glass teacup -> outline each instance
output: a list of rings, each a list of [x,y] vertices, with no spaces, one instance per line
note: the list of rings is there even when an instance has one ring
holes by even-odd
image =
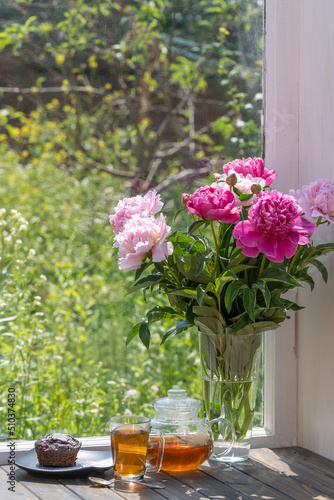
[[[115,480],[135,481],[139,481],[143,479],[145,473],[156,473],[160,471],[163,459],[165,439],[164,433],[161,429],[151,427],[151,419],[147,417],[134,415],[128,416],[115,416],[109,419],[109,426],[111,442],[111,449],[114,465],[114,474]],[[160,435],[159,444],[159,450],[156,467],[152,467],[146,460],[149,439],[151,430]]]

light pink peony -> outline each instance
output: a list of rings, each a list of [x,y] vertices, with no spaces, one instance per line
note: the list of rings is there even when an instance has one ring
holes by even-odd
[[[302,208],[306,218],[315,221],[320,217],[321,217],[331,223],[334,223],[334,183],[330,181],[322,179],[319,179],[312,182],[308,185],[303,186],[302,189],[295,191],[290,189],[289,193],[298,203]]]
[[[304,245],[310,242],[308,236],[314,233],[316,226],[302,217],[301,218],[302,210],[292,197],[274,190],[270,192],[261,192],[253,206],[249,209],[248,220],[240,222],[234,228],[233,235],[237,241],[237,246],[243,248],[242,252],[247,256],[252,257],[257,257],[261,251],[264,253],[268,259],[274,262],[283,262],[284,257],[291,258],[296,252],[298,245]]]
[[[115,236],[115,247],[119,247],[119,256],[118,265],[121,270],[132,270],[139,269],[148,252],[152,250],[152,258],[153,262],[160,262],[173,253],[173,246],[171,242],[167,242],[166,237],[171,233],[171,228],[166,225],[166,221],[164,215],[160,214],[159,218],[149,217],[144,218],[139,214],[135,214],[124,224],[124,230]]]
[[[250,175],[245,176],[241,174],[235,174],[235,181],[233,185],[242,192],[242,194],[252,194],[252,187],[254,184],[259,186],[262,190],[265,186],[267,182],[262,178],[257,178]],[[216,182],[215,181],[211,186],[220,187],[225,190],[230,190],[230,180],[228,175],[224,173],[225,174],[220,175]],[[253,198],[245,202],[241,202],[238,195],[234,193],[236,205],[239,206],[250,206],[256,197],[256,195],[253,196]]]
[[[261,178],[266,181],[266,185],[270,185],[276,178],[277,174],[274,170],[269,171],[264,167],[264,163],[262,158],[254,158],[240,159],[236,159],[224,165],[223,170],[226,175],[230,175],[234,172],[242,174],[245,178],[248,174],[255,178]]]
[[[154,191],[150,191],[144,196],[139,195],[134,197],[121,199],[115,208],[115,214],[109,217],[112,226],[114,230],[115,235],[122,232],[127,221],[135,214],[139,214],[143,217],[148,217],[153,215],[160,211],[164,204],[160,200],[160,195]]]
[[[204,219],[215,220],[227,223],[236,223],[239,219],[239,213],[242,208],[235,206],[235,199],[232,193],[219,187],[209,186],[198,188],[187,203],[187,207],[188,211]]]

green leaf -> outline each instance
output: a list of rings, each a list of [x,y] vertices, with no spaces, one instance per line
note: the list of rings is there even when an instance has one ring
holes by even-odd
[[[202,316],[204,317],[196,317],[194,320],[194,324],[198,327],[201,332],[205,333],[216,334],[220,334],[224,333],[224,327],[220,320],[214,317],[206,316]]]
[[[270,307],[272,307],[279,308],[284,310],[286,309],[286,305],[284,301],[277,297],[272,296],[271,299]]]
[[[198,220],[192,223],[190,227],[188,228],[187,235],[189,236],[200,227],[207,222],[205,222],[205,221],[201,219],[202,220]]]
[[[198,261],[198,266],[195,277],[196,277],[200,276],[205,269],[206,264],[209,259],[210,261],[210,256],[201,256]],[[211,253],[212,255],[212,252]]]
[[[239,196],[239,200],[243,202],[245,202],[251,200],[254,195],[253,194],[253,193],[249,194],[242,194]]]
[[[148,266],[152,264],[151,260],[150,262],[146,262],[142,263],[141,267],[138,269],[136,271],[134,280],[137,281],[140,277],[141,275]]]
[[[246,270],[250,269],[254,269],[257,267],[255,266],[247,265],[243,264],[239,264],[241,265],[235,265],[227,266],[225,269],[225,271],[224,276],[226,272],[237,273]]]
[[[265,281],[277,281],[285,283],[291,285],[293,285],[293,287],[297,287],[301,286],[299,282],[292,276],[285,271],[277,267],[270,267],[265,269],[264,269],[259,277],[259,279],[261,279]]]
[[[315,283],[312,277],[307,273],[308,268],[306,268],[296,273],[296,277],[298,277],[298,280],[303,281],[304,281],[310,285],[311,291],[313,291],[315,284]]]
[[[326,254],[332,251],[334,251],[334,243],[326,243],[324,244],[316,245],[314,254],[311,256],[318,256]]]
[[[168,295],[173,295],[182,296],[184,297],[196,299],[197,297],[197,292],[196,290],[183,287],[182,287],[175,290],[168,292]]]
[[[186,278],[196,282],[204,283],[208,283],[210,281],[211,277],[209,273],[206,268],[200,275],[197,275],[197,271],[202,257],[201,255],[174,255],[177,267],[179,272],[183,274]]]
[[[165,319],[172,318],[176,316],[180,316],[180,314],[172,308],[167,306],[162,307],[160,306],[156,306],[147,313],[146,315],[148,322],[148,324]]]
[[[226,291],[225,296],[225,305],[229,313],[230,309],[231,311],[232,304],[234,300],[241,292],[245,287],[247,287],[246,281],[243,279],[238,279],[240,280],[236,280],[229,284]]]
[[[323,263],[315,259],[311,259],[307,262],[310,264],[311,264],[317,268],[320,272],[325,283],[327,283],[328,279],[328,272],[326,268]]]
[[[254,311],[256,304],[256,290],[254,289],[246,288],[243,293],[243,302],[245,309],[252,321],[255,321],[255,316]]]
[[[184,209],[185,208],[180,208],[182,209],[177,210],[174,215],[173,221],[175,222],[175,221],[178,216]]]
[[[143,278],[138,281],[127,291],[127,294],[133,293],[135,291],[142,288],[148,288],[149,286],[158,284],[163,278],[163,276],[161,275],[150,275],[148,276]]]
[[[234,333],[235,333],[246,327],[250,322],[248,315],[245,313],[242,314],[242,315],[235,325],[227,332],[231,334]]]
[[[200,306],[203,304],[203,300],[206,292],[206,287],[203,285],[198,285],[196,289],[197,297],[197,301]]]
[[[126,346],[138,335],[139,331],[139,330],[141,323],[137,323],[139,324],[134,325],[132,329],[130,331],[127,336],[126,342]]]
[[[296,311],[304,309],[306,307],[300,306],[296,303],[287,299],[285,299],[281,298],[281,300],[284,304],[286,309],[290,309],[294,311]]]
[[[161,341],[161,344],[163,344],[169,340],[173,337],[193,326],[194,325],[186,320],[180,320],[177,325],[171,328],[166,332]]]
[[[224,327],[225,325],[225,321],[222,315],[215,307],[205,306],[195,306],[193,307],[193,311],[197,316],[206,317],[212,317],[216,318],[221,322]]]
[[[147,322],[145,321],[140,324],[139,331],[139,336],[142,342],[147,349],[149,348],[150,340],[150,332],[149,327]]]
[[[264,298],[267,309],[269,307],[271,298],[271,294],[269,290],[265,281],[261,279],[259,279],[251,286],[258,288],[261,292]]]
[[[242,192],[242,191],[237,188],[235,187],[237,186],[233,186],[233,190],[235,194],[238,194],[236,195],[240,197],[243,193]]]

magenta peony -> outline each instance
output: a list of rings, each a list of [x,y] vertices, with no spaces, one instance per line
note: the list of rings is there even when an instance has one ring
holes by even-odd
[[[266,185],[270,185],[276,178],[277,174],[274,170],[269,171],[264,167],[264,163],[262,158],[256,158],[237,159],[224,165],[223,170],[226,175],[230,175],[234,172],[241,174],[245,177],[249,175],[255,178],[261,178],[265,180]]]
[[[322,179],[318,179],[296,191],[290,189],[289,193],[298,203],[302,208],[306,218],[315,221],[320,217],[321,217],[331,223],[334,223],[334,183],[330,181]]]
[[[304,245],[310,242],[308,236],[314,233],[316,226],[302,217],[301,218],[302,210],[291,196],[285,195],[277,191],[261,192],[255,204],[249,209],[248,220],[240,222],[234,227],[233,236],[236,238],[238,247],[242,247],[244,255],[251,257],[257,257],[262,251],[268,259],[274,262],[283,262],[284,257],[290,258],[296,253],[298,245]]]
[[[162,213],[156,220],[154,217],[144,217],[140,214],[135,214],[125,223],[123,231],[115,235],[115,242],[114,246],[119,248],[119,256],[118,265],[121,270],[132,270],[139,269],[147,254],[151,249],[153,262],[160,262],[173,253],[173,246],[171,242],[167,242],[166,237],[171,233],[171,228],[167,226],[165,218]]]
[[[240,207],[235,206],[235,200],[234,196],[230,191],[222,189],[223,188],[212,186],[206,186],[198,189],[192,194],[190,199],[187,203],[187,207],[188,211],[204,219],[215,220],[227,223],[236,223],[239,219],[239,212],[242,211]]]
[[[134,197],[121,199],[115,208],[115,214],[108,217],[116,235],[123,231],[126,223],[133,215],[138,214],[144,217],[149,217],[155,214],[161,210],[164,204],[160,200],[160,195],[154,191],[150,191],[144,196],[139,195]]]

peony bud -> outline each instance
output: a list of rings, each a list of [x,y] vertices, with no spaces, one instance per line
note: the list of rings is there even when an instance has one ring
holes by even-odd
[[[233,187],[238,181],[237,177],[235,173],[228,175],[226,179],[226,182],[228,185]]]
[[[257,195],[261,192],[261,188],[262,189],[260,184],[253,184],[251,187],[251,192],[256,195]]]
[[[187,193],[183,193],[181,196],[181,202],[184,207],[186,207],[187,203],[187,202],[191,200],[191,195]]]

